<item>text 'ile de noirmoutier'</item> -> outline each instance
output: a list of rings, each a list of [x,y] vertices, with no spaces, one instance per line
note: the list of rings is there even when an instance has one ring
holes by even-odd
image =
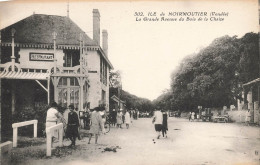
[[[225,21],[225,19],[229,16],[229,12],[136,12],[134,13],[135,19],[135,21],[140,22],[177,22],[188,21],[186,22],[199,21],[208,21],[212,22],[217,21]]]

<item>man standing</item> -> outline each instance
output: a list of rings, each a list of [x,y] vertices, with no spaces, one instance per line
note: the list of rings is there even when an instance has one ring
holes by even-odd
[[[162,125],[163,117],[162,112],[158,110],[158,107],[154,112],[153,120],[152,123],[153,123],[155,127],[155,131],[157,132],[157,139],[161,138],[160,137],[160,133],[162,129]]]
[[[68,119],[67,132],[67,136],[71,141],[72,142],[70,146],[75,146],[76,137],[78,137],[78,131],[79,123],[79,119],[77,114],[74,110],[74,106],[73,105],[69,105],[69,109],[70,111],[68,115]]]

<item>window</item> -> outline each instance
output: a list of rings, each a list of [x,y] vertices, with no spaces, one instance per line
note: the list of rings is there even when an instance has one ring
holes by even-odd
[[[102,91],[102,99],[101,97],[102,101],[101,99],[101,104],[105,105],[106,103],[106,93],[103,89]]]
[[[63,107],[67,107],[71,104],[73,104],[75,108],[78,108],[79,104],[79,93],[80,89],[78,81],[75,77],[61,77],[58,83],[58,103],[62,105]]]
[[[80,64],[79,62],[80,56],[80,51],[78,50],[64,50],[64,62],[63,66],[66,67],[73,67]]]
[[[105,85],[107,85],[107,68],[108,66],[104,58],[102,56],[100,59],[100,81]]]

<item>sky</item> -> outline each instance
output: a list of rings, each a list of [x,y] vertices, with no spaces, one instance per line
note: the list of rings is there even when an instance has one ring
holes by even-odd
[[[139,97],[146,98],[151,100],[155,99],[167,89],[170,89],[171,77],[171,73],[178,68],[181,61],[186,57],[197,52],[211,43],[214,39],[225,35],[242,37],[246,32],[259,32],[258,17],[258,0],[252,0],[245,1],[239,0],[224,0],[208,1],[204,0],[168,1],[111,1],[107,2],[81,1],[76,1],[70,0],[69,5],[69,17],[92,39],[92,9],[99,9],[100,15],[101,35],[104,28],[108,31],[108,57],[114,67],[114,71],[120,70],[122,77],[122,86],[124,90]],[[35,13],[42,14],[67,16],[67,1],[16,1],[0,2],[0,29],[10,25]],[[187,21],[187,16],[183,16],[184,22],[179,20],[182,16],[168,16],[169,12],[206,12],[208,21],[198,21],[200,16],[195,16],[195,21]],[[154,18],[158,17],[159,21],[143,21],[144,17],[136,16],[142,12],[146,18]],[[177,18],[177,21],[161,21],[161,13],[164,13],[166,18]],[[211,12],[220,13],[225,12],[226,16],[217,15],[209,16]],[[148,16],[149,12],[156,12],[156,16]],[[221,21],[210,21],[211,17],[214,19],[225,19]]]

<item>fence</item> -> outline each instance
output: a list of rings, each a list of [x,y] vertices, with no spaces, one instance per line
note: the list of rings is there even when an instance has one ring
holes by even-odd
[[[47,147],[46,150],[46,156],[51,156],[52,140],[52,138],[54,131],[59,130],[59,144],[60,148],[62,146],[63,138],[63,125],[64,124],[60,123],[59,124],[46,128],[47,141],[46,146]]]
[[[38,120],[32,120],[28,121],[22,122],[12,124],[13,132],[13,147],[17,147],[17,143],[18,129],[20,127],[29,125],[33,124],[34,126],[34,137],[37,137],[37,128]]]
[[[11,164],[11,157],[12,143],[11,141],[7,141],[7,142],[0,144],[1,155],[0,160],[1,163],[0,164],[4,164],[2,165],[7,164],[5,165],[10,164]]]

